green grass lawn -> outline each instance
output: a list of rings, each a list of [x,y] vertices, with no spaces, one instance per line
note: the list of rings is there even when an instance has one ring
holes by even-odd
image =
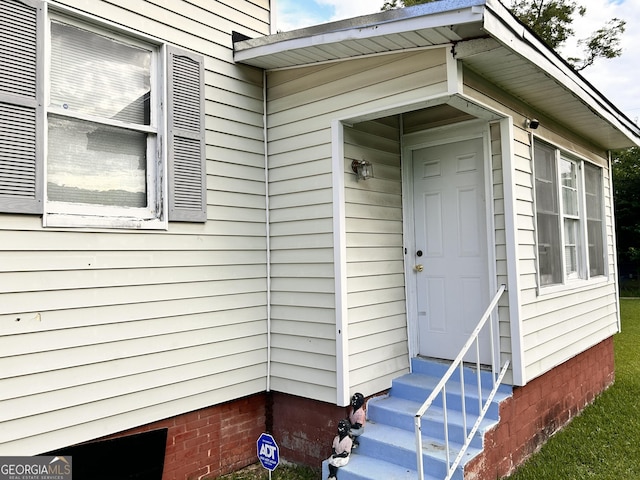
[[[589,406],[564,429],[551,438],[544,447],[511,476],[509,480],[572,480],[576,479],[621,480],[640,479],[640,300],[622,298],[621,302],[622,332],[614,337],[616,368],[615,383]]]

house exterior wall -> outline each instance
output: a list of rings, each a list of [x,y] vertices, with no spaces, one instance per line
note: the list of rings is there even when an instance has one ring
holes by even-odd
[[[576,137],[568,129],[549,119],[541,119],[541,124],[534,134],[536,138],[551,143],[564,151],[578,156],[603,168],[603,178],[605,214],[607,273],[605,277],[596,278],[573,287],[569,286],[550,293],[539,288],[537,276],[537,260],[534,197],[534,175],[532,153],[532,136],[524,127],[526,115],[537,116],[531,109],[470,74],[465,81],[464,92],[479,101],[513,117],[513,137],[511,145],[513,168],[513,186],[519,305],[524,376],[525,383],[539,376],[618,332],[618,305],[616,287],[615,247],[613,229],[613,200],[610,187],[610,170],[605,152],[592,145],[585,139]],[[511,342],[507,341],[507,326],[502,324],[501,329],[503,351]],[[503,248],[498,241],[498,252]],[[496,169],[495,174],[500,178],[500,172]]]
[[[421,100],[447,92],[445,48],[269,72],[267,82],[271,256],[272,324],[271,387],[276,391],[334,403],[337,397],[336,371],[338,366],[336,337],[333,198],[337,198],[332,186],[332,121]],[[345,223],[347,247],[345,266],[347,289],[347,358],[350,384],[366,395],[388,388],[393,374],[408,369],[406,357],[406,325],[402,279],[402,219],[400,201],[398,126],[373,122],[352,128],[345,127]],[[374,180],[356,184],[350,165],[353,158],[361,159],[361,155],[373,155],[380,163]]]
[[[86,13],[99,25],[107,18],[110,26],[140,33],[197,53],[205,57],[206,136],[208,217],[205,223],[170,223],[167,231],[152,231],[43,228],[40,215],[0,214],[0,455],[29,455],[88,440],[264,391],[267,366],[267,337],[266,222],[263,132],[262,71],[233,63],[231,30],[255,36],[269,33],[269,0],[239,0],[233,3],[216,1],[100,1],[64,0],[56,3],[76,9],[81,20]]]

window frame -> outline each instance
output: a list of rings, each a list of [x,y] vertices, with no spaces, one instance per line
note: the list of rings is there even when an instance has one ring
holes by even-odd
[[[536,273],[537,290],[539,295],[585,286],[609,280],[609,267],[606,258],[607,247],[606,234],[605,184],[604,179],[605,168],[597,163],[561,148],[548,141],[532,136],[532,161],[535,239]],[[561,282],[542,284],[542,279],[540,263],[540,234],[538,218],[539,214],[536,187],[538,180],[535,157],[536,145],[553,151],[555,171],[555,185],[558,211],[557,218],[558,237],[560,244],[556,250],[560,256]],[[588,227],[589,220],[587,211],[586,170],[587,166],[599,170],[599,181],[600,219],[601,225],[600,234],[603,270],[602,274],[591,275],[591,261],[589,252],[590,242]],[[567,266],[566,249],[569,245],[566,237],[565,220],[578,221],[576,230],[577,238],[575,244],[576,251],[575,258],[577,265],[576,271],[568,273]],[[575,167],[576,177],[575,187],[566,187],[562,178],[562,162],[568,162]],[[564,198],[565,188],[572,188],[577,195],[576,203],[577,215],[567,212]]]
[[[167,151],[165,129],[167,115],[166,111],[166,48],[164,44],[134,35],[127,31],[92,21],[88,18],[69,15],[64,12],[48,10],[45,16],[44,112],[43,141],[44,157],[43,174],[43,227],[90,227],[144,229],[168,229],[166,183],[166,155],[161,154]],[[52,45],[51,26],[52,22],[62,23],[136,47],[148,50],[151,54],[150,79],[150,122],[148,126],[95,117],[84,113],[72,113],[51,105],[51,73]],[[147,207],[123,207],[74,203],[49,200],[47,193],[48,159],[48,129],[50,116],[73,119],[147,134],[146,163],[146,187]]]

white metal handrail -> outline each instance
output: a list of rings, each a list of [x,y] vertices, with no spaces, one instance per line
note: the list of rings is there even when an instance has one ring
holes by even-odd
[[[509,366],[509,360],[506,361],[496,377],[496,366],[497,356],[495,350],[493,330],[493,322],[489,322],[491,351],[492,379],[493,383],[491,391],[483,405],[480,365],[480,351],[478,337],[497,305],[500,298],[506,289],[505,285],[501,285],[476,327],[447,371],[426,400],[414,416],[416,443],[416,455],[418,476],[419,480],[424,480],[424,470],[422,450],[422,441],[421,422],[422,418],[437,396],[442,393],[445,451],[447,466],[447,474],[444,480],[450,479],[461,460],[486,413]],[[452,464],[450,458],[449,446],[446,397],[446,385],[456,369],[460,369],[463,427],[466,437],[463,445]],[[467,419],[464,386],[464,357],[474,343],[476,347],[476,363],[479,409],[479,415],[471,430],[467,433]]]

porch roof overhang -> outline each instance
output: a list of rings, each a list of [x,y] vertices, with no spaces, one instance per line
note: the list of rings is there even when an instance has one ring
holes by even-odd
[[[583,77],[517,19],[497,0],[442,0],[412,7],[394,10],[257,38],[241,40],[234,43],[234,61],[269,70],[297,67],[415,49],[451,45],[455,56],[467,68],[530,107],[530,112],[522,112],[535,116],[543,116],[591,140],[597,147],[610,150],[640,145],[640,128],[599,92]]]

